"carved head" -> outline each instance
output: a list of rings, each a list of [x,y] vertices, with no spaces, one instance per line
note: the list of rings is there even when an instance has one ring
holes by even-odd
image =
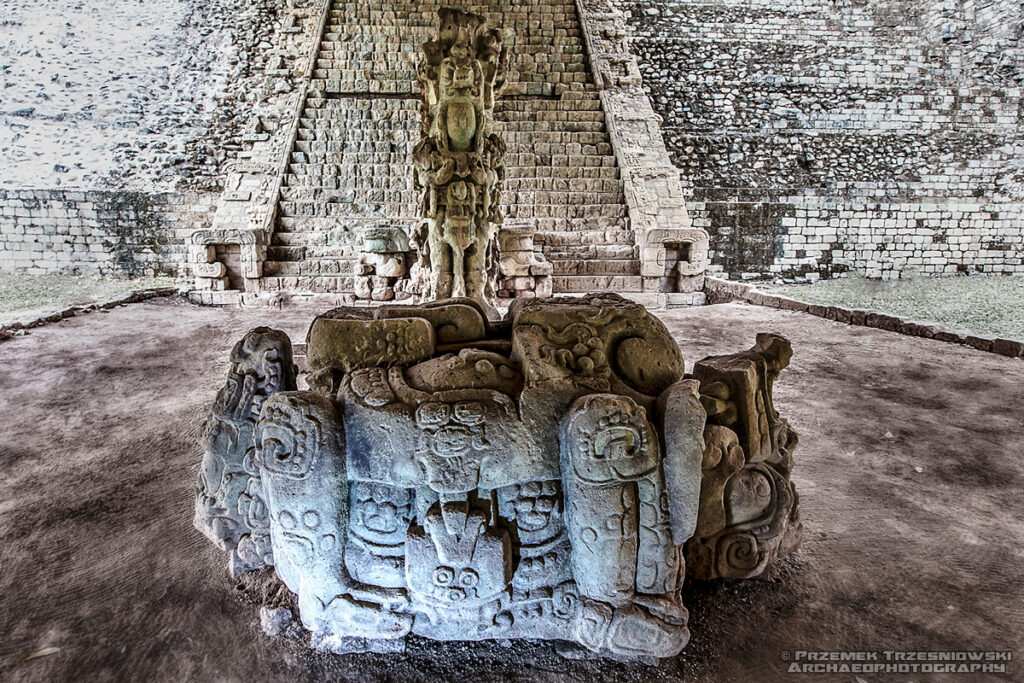
[[[490,450],[491,444],[487,441],[485,425],[486,407],[478,401],[464,401],[454,403],[428,402],[421,404],[416,410],[416,422],[421,432],[416,456],[426,469],[428,485],[436,491],[455,492],[468,491],[477,488],[483,452]]]

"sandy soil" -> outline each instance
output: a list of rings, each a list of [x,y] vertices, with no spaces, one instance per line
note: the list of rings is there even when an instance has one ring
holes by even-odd
[[[193,481],[200,455],[194,440],[199,420],[223,379],[229,347],[249,326],[273,324],[300,341],[311,316],[307,311],[225,311],[192,307],[178,299],[164,299],[64,321],[1,344],[5,360],[0,383],[0,613],[0,680],[295,680],[328,677],[349,680],[782,680],[856,680],[852,677],[785,675],[779,652],[799,650],[1012,650],[1024,641],[1024,466],[1020,457],[1024,363],[969,349],[770,309],[730,305],[664,313],[689,360],[748,347],[757,330],[777,330],[794,340],[795,360],[777,386],[777,405],[802,434],[794,479],[799,487],[807,535],[802,550],[760,580],[689,586],[692,641],[682,655],[655,668],[599,660],[563,661],[549,644],[440,644],[413,639],[405,656],[323,656],[308,653],[300,642],[267,637],[258,628],[257,596],[228,579],[224,556],[191,527]],[[1010,674],[993,680],[1022,680],[1024,664],[1010,662]],[[922,676],[912,680],[978,680]]]

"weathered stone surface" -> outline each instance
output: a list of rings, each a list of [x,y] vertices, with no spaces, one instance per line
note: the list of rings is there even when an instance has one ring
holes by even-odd
[[[273,563],[278,576],[298,597],[299,617],[317,649],[338,653],[402,651],[405,634],[460,640],[525,638],[571,640],[601,656],[644,660],[677,654],[689,638],[682,586],[687,571],[701,578],[753,576],[799,540],[796,499],[788,480],[796,438],[771,405],[771,384],[790,357],[787,341],[763,335],[751,352],[703,360],[686,379],[681,353],[663,325],[640,305],[603,293],[578,299],[519,300],[502,323],[487,323],[478,306],[464,299],[377,310],[336,308],[315,320],[306,348],[310,366],[329,378],[310,383],[317,391],[295,391],[291,375],[278,382],[274,392],[259,391],[259,422],[249,402],[233,400],[239,376],[253,376],[240,386],[260,387],[257,360],[285,353],[287,341],[256,329],[238,347],[252,350],[235,364],[214,412],[246,415],[241,438],[207,441],[206,472],[228,459],[246,459],[244,495],[236,485],[229,493],[249,515],[241,522],[200,524],[227,550],[243,530],[264,539],[263,556],[237,570]],[[197,501],[197,520],[231,506],[204,492]],[[267,629],[281,631],[285,626],[267,616]]]
[[[1010,340],[1001,338],[997,338],[993,343],[993,351],[1004,356],[1017,357],[1024,355],[1024,343],[1014,340]]]
[[[450,8],[440,9],[436,38],[423,45],[423,56],[417,74],[421,98],[422,138],[413,151],[417,186],[422,193],[421,208],[425,233],[418,236],[421,254],[431,266],[427,299],[466,296],[484,302],[493,297],[495,270],[493,259],[495,224],[502,221],[500,188],[504,177],[505,142],[492,131],[495,98],[506,84],[508,55],[500,29],[487,30],[485,17]]]
[[[279,392],[294,390],[296,370],[292,360],[290,340],[283,332],[261,327],[251,331],[233,347],[227,381],[220,391],[203,425],[202,438],[204,453],[196,497],[194,525],[222,549],[231,552],[232,573],[273,565],[265,498],[259,478],[259,469],[253,458],[254,433],[263,404],[271,396]]]
[[[344,372],[359,368],[394,363],[409,363],[428,358],[433,354],[436,342],[433,327],[424,318],[398,318],[368,322],[319,317],[314,321],[307,335],[307,360],[311,369],[336,368]]]
[[[965,339],[965,344],[979,350],[990,352],[993,350],[993,347],[996,337],[991,335],[982,335],[970,334]]]
[[[746,578],[760,574],[771,560],[792,551],[799,543],[802,530],[795,489],[789,480],[797,435],[774,409],[771,386],[788,363],[793,353],[789,342],[777,335],[759,334],[755,346],[749,351],[729,356],[710,357],[696,364],[693,375],[700,381],[701,400],[707,412],[701,492],[696,532],[687,545],[687,572],[697,579]]]

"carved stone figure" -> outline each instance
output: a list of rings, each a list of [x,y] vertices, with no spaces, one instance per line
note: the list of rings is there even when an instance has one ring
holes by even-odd
[[[223,549],[231,552],[232,574],[273,564],[265,502],[259,479],[260,474],[254,462],[254,432],[264,401],[277,392],[295,390],[296,372],[292,359],[290,340],[283,332],[261,327],[252,330],[233,347],[227,381],[218,394],[201,430],[204,453],[196,497],[195,526]]]
[[[500,187],[504,177],[504,143],[492,130],[494,100],[504,85],[507,68],[507,55],[500,30],[487,29],[483,17],[449,8],[439,10],[437,37],[423,46],[423,56],[417,75],[422,98],[421,112],[422,124],[421,139],[413,151],[417,186],[422,196],[423,230],[418,236],[419,247],[431,270],[426,299],[466,296],[484,302],[493,296],[493,281],[496,276],[496,260],[493,255],[496,225],[501,222]]]
[[[519,299],[502,322],[488,320],[479,301],[457,298],[418,306],[335,309],[316,318],[306,339],[311,391],[294,391],[288,339],[261,327],[236,346],[233,369],[212,413],[232,421],[238,438],[209,439],[196,522],[226,549],[240,548],[247,537],[297,598],[300,617],[315,647],[336,652],[399,652],[408,633],[445,640],[528,638],[572,641],[600,656],[643,660],[678,654],[688,640],[683,577],[753,576],[800,538],[796,501],[789,479],[795,436],[771,405],[771,384],[789,359],[789,346],[781,337],[761,336],[751,352],[705,359],[686,377],[681,352],[664,325],[639,305],[611,294],[572,299]],[[241,480],[220,485],[229,460]],[[233,566],[250,569],[263,565],[233,558]]]
[[[690,575],[702,579],[727,578],[747,578],[760,574],[772,559],[790,552],[799,544],[802,527],[799,517],[797,494],[790,480],[797,435],[775,409],[772,397],[773,384],[792,357],[791,343],[778,335],[759,334],[753,349],[739,354],[706,358],[695,366],[693,375],[701,381],[701,401],[708,414],[702,468],[701,501],[696,533],[686,548]]]

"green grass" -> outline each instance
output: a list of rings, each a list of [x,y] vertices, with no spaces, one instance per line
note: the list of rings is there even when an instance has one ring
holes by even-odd
[[[174,285],[175,281],[170,278],[115,279],[84,276],[4,274],[0,272],[0,324],[16,319],[30,312],[54,311],[67,308],[72,305],[93,303],[106,300],[141,289]]]
[[[852,276],[847,278],[824,281],[815,284],[765,288],[766,291],[810,303],[877,310],[917,320],[937,322],[949,327],[1016,339],[1024,339],[1024,277],[994,276],[920,277],[910,279],[880,281]]]

